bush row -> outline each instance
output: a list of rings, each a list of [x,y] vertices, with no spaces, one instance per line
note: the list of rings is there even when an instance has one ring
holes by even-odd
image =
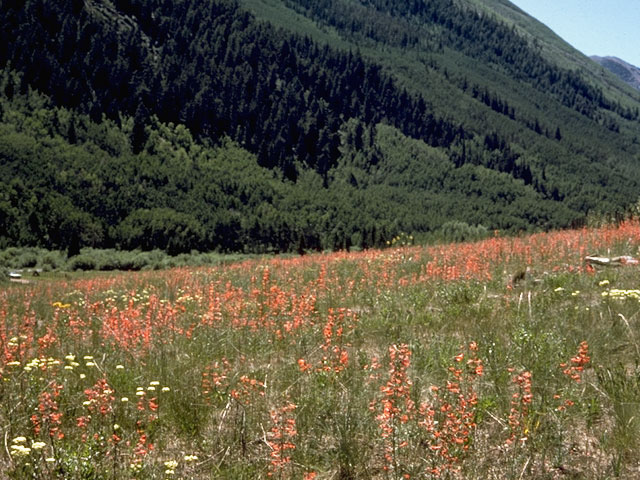
[[[185,266],[195,266],[216,264],[239,259],[242,255],[224,255],[217,253],[203,253],[196,251],[175,256],[171,256],[161,250],[143,251],[136,250],[130,251],[124,251],[112,249],[94,249],[90,248],[82,249],[78,255],[69,257],[66,252],[33,247],[11,247],[0,251],[0,279],[6,278],[9,271],[16,270],[35,270],[44,272],[59,271],[85,271],[94,270],[105,271],[120,270],[127,271],[154,270]]]

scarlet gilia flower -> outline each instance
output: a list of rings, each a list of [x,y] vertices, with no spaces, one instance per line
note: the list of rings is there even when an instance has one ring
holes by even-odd
[[[220,361],[216,361],[206,366],[202,374],[201,387],[202,394],[208,406],[212,404],[212,396],[214,392],[223,392],[227,390],[229,386],[229,373],[231,370],[231,366],[227,359],[225,357]]]
[[[104,416],[105,416],[113,411],[112,403],[113,403],[115,399],[113,390],[109,385],[105,378],[101,378],[95,383],[93,387],[84,390],[87,400],[85,403],[90,412],[97,412]]]
[[[246,375],[242,375],[235,387],[236,388],[231,389],[229,393],[232,398],[242,404],[249,405],[255,395],[261,396],[265,396],[265,387],[264,383],[254,378],[251,378]]]
[[[291,463],[291,458],[288,452],[296,448],[294,439],[297,434],[295,418],[292,413],[298,407],[289,401],[281,407],[271,410],[270,414],[272,426],[267,436],[267,442],[271,450],[268,476],[281,475],[287,465]]]
[[[133,451],[134,455],[134,463],[140,462],[144,456],[154,449],[154,445],[148,439],[148,437],[143,428],[141,422],[137,422],[137,429],[138,439]]]
[[[357,319],[354,313],[350,310],[344,308],[334,309],[330,308],[328,314],[327,321],[323,328],[324,343],[320,348],[325,352],[322,359],[320,370],[338,373],[344,370],[348,366],[349,357],[347,349],[351,344],[344,342],[345,329],[352,329]]]
[[[52,381],[48,387],[51,391],[46,390],[39,395],[38,413],[31,415],[30,419],[34,428],[34,435],[39,435],[43,429],[52,438],[61,439],[65,437],[60,428],[63,413],[59,412],[58,404],[56,400],[64,386]]]
[[[577,355],[571,358],[569,363],[563,363],[559,366],[563,369],[563,373],[569,377],[577,383],[581,382],[582,376],[585,365],[589,363],[590,359],[588,348],[588,344],[586,341],[582,341],[579,346],[578,353]]]
[[[157,397],[150,398],[146,395],[140,395],[136,406],[138,411],[143,412],[149,411],[147,418],[148,422],[153,422],[159,418],[159,402]]]
[[[297,361],[300,371],[304,373],[313,368],[314,367],[303,359],[301,358]]]
[[[584,371],[584,367],[590,362],[590,358],[588,350],[588,343],[584,341],[579,344],[578,353],[567,362],[560,364],[564,375],[565,375],[575,382],[579,384],[582,380],[582,376]],[[574,405],[574,402],[570,399],[565,399],[563,403],[557,407],[557,411],[562,411]],[[553,398],[561,401],[561,395],[557,394]]]
[[[411,397],[412,382],[407,373],[411,360],[411,352],[407,344],[389,346],[389,379],[380,389],[382,397],[377,404],[374,400],[370,406],[371,410],[380,412],[375,417],[379,427],[384,446],[385,471],[397,471],[400,467],[399,450],[408,446],[408,442],[400,437],[400,426],[413,419],[415,412],[415,404]]]
[[[450,377],[443,388],[435,385],[430,387],[431,402],[423,402],[419,408],[419,424],[429,435],[426,441],[428,447],[427,455],[431,466],[426,473],[437,477],[446,472],[455,472],[461,455],[468,450],[471,444],[471,438],[476,427],[475,421],[478,398],[474,388],[475,381],[483,372],[482,362],[477,356],[477,344],[473,341],[468,347],[468,352],[463,351],[454,357],[454,365],[449,367]],[[463,364],[465,357],[467,361]]]
[[[531,372],[527,371],[517,375],[512,378],[512,383],[518,388],[512,396],[510,413],[508,418],[508,422],[511,432],[507,441],[507,445],[513,444],[517,441],[523,444],[528,440],[529,430],[529,407],[533,400],[532,387],[532,377]]]
[[[90,417],[86,416],[81,416],[76,419],[76,426],[82,429],[86,428],[90,422]]]
[[[159,405],[156,397],[155,397],[148,400],[148,405],[149,409],[153,412],[156,412],[158,409]]]

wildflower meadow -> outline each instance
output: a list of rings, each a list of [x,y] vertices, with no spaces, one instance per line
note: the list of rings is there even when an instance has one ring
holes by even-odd
[[[47,275],[28,283],[0,285],[0,478],[20,479],[439,479],[640,478],[640,266],[590,266],[583,261],[586,255],[639,255],[640,222],[628,221],[614,226],[505,238],[498,235],[478,242],[432,246],[413,246],[407,237],[386,249],[253,259],[212,267],[177,268],[163,271],[88,273],[76,276]]]

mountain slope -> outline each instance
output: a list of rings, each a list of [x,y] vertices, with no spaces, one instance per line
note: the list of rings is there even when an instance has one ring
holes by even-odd
[[[616,99],[624,104],[632,107],[636,105],[640,98],[636,92],[629,89],[625,82],[621,82],[617,76],[612,74],[607,70],[603,71],[594,64],[591,59],[574,48],[545,25],[529,15],[518,7],[507,0],[462,0],[472,7],[480,8],[496,16],[502,21],[514,26],[519,33],[539,45],[541,54],[553,62],[563,67],[584,72],[587,78],[590,78],[602,88],[606,95]]]
[[[638,95],[614,78],[615,90],[589,73],[573,68],[581,62],[593,66],[591,61],[564,43],[548,29],[507,2],[482,2],[489,13],[477,21],[477,10],[468,10],[447,1],[410,3],[411,7],[401,7],[394,3],[379,1],[368,2],[366,7],[354,1],[326,2],[259,0],[244,0],[243,4],[257,15],[284,29],[292,29],[339,48],[356,48],[394,74],[408,88],[418,91],[428,99],[434,112],[460,122],[471,131],[481,134],[496,131],[508,138],[511,145],[545,158],[535,166],[543,168],[551,163],[569,176],[591,164],[600,169],[603,158],[614,158],[613,151],[620,149],[624,152],[617,159],[626,158],[625,171],[637,170]],[[571,69],[552,61],[541,45],[558,44],[567,52],[577,54]],[[490,9],[491,4],[506,6],[519,15],[521,28],[495,20],[502,17]],[[537,28],[525,38],[518,33],[532,25]],[[550,141],[561,125],[562,142]],[[547,34],[529,41],[538,30]],[[386,28],[371,28],[367,31],[367,25],[386,25]],[[594,140],[586,147],[585,138]],[[595,176],[608,176],[604,171]],[[606,169],[621,164],[617,162]]]
[[[39,110],[68,109],[105,132],[121,127],[129,145],[116,156],[126,165],[157,156],[157,125],[185,125],[201,149],[218,148],[231,138],[240,147],[238,155],[262,167],[277,195],[258,188],[255,204],[261,220],[233,200],[246,180],[236,179],[236,188],[222,187],[220,201],[208,199],[204,189],[188,194],[189,202],[176,202],[165,188],[173,182],[159,179],[147,185],[160,192],[144,203],[134,196],[113,215],[88,206],[78,185],[74,191],[63,184],[39,185],[66,199],[80,213],[88,213],[104,234],[96,244],[136,247],[122,234],[142,222],[159,223],[143,210],[164,208],[189,217],[190,226],[199,233],[198,248],[255,249],[263,242],[278,250],[378,245],[395,232],[433,233],[452,219],[499,229],[556,228],[582,221],[589,212],[622,212],[635,198],[640,185],[639,102],[632,89],[614,81],[615,88],[571,64],[558,62],[539,45],[557,44],[570,53],[570,47],[528,28],[536,23],[502,1],[463,3],[441,0],[431,2],[262,0],[188,2],[179,0],[27,0],[18,5],[0,3],[0,62],[5,68],[0,97],[4,112],[0,119],[46,149],[49,141],[32,129],[16,124],[15,110],[38,124]],[[261,223],[239,222],[234,234],[242,237],[231,246],[210,232],[213,227],[207,211],[224,216],[229,208]],[[13,147],[11,134],[5,138],[2,166],[27,185],[43,172],[19,168],[27,153]],[[46,136],[73,145],[75,134],[52,123]],[[39,109],[25,101],[35,90],[50,97]],[[188,175],[199,175],[188,155],[182,157]],[[174,229],[184,218],[162,210]],[[14,235],[5,238],[5,243],[25,241]]]
[[[616,57],[607,57],[591,56],[590,58],[614,74],[626,83],[636,89],[640,89],[640,68],[632,65]]]

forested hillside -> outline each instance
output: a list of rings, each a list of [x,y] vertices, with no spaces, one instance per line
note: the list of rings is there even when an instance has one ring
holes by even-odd
[[[35,245],[76,251],[83,246],[159,249],[177,252],[193,249],[236,251],[280,251],[379,246],[401,231],[419,235],[437,232],[454,220],[470,230],[556,228],[581,222],[589,212],[621,212],[636,199],[640,178],[640,101],[629,92],[614,94],[587,73],[553,63],[538,44],[504,21],[449,0],[398,2],[244,0],[241,4],[223,0],[184,1],[178,0],[29,0],[0,4],[0,65],[4,66],[0,88],[0,170],[5,180],[0,189],[0,246]]]

